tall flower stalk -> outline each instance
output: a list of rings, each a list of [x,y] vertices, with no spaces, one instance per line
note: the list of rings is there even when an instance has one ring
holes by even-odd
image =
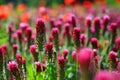
[[[63,56],[59,57],[58,56],[58,60],[59,70],[59,76],[58,80],[65,80],[65,66],[66,62]]]
[[[32,43],[31,38],[32,40],[32,30],[29,26],[26,30],[27,42],[27,51],[29,51],[29,48]]]
[[[101,22],[99,17],[96,17],[94,20],[95,33],[95,36],[98,40],[100,37],[100,32],[101,26]]]
[[[80,48],[80,38],[79,40],[80,34],[80,29],[81,28],[75,27],[73,31],[73,37],[75,48],[78,49]]]
[[[88,46],[89,45],[92,34],[91,35],[91,30],[92,18],[91,16],[88,16],[86,19],[87,32],[87,38],[88,36],[87,45]]]
[[[67,22],[64,26],[64,34],[65,32],[67,46],[70,46],[71,42],[71,38],[70,29],[70,24],[68,23]]]
[[[1,65],[0,70],[0,75],[1,73],[0,78],[2,80],[3,78],[3,56],[2,47],[0,47],[0,67]]]
[[[19,45],[19,50],[22,54],[23,50],[23,47],[22,49],[23,45],[23,40],[22,31],[21,30],[17,30],[18,41]]]
[[[56,51],[59,51],[59,33],[58,35],[59,31],[58,28],[52,28],[52,33],[54,46]]]
[[[45,42],[45,37],[46,39],[45,34],[45,23],[43,19],[39,18],[38,18],[36,22],[36,38],[38,49],[39,52],[43,51],[44,46]]]
[[[22,80],[20,76],[20,72],[18,66],[18,64],[14,61],[10,61],[8,64],[8,68],[7,66],[8,69],[15,78],[17,80]]]

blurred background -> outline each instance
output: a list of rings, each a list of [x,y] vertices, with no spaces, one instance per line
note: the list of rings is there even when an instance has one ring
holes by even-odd
[[[4,0],[0,0],[0,4],[4,4],[13,3],[14,5],[15,6],[21,3],[23,3],[30,7],[35,7],[40,5],[43,6],[43,5],[48,6],[56,6],[60,4],[71,5],[81,3],[79,4],[83,4],[86,3],[84,4],[95,3],[103,5],[105,4],[112,5],[116,5],[116,3],[120,3],[120,0]],[[85,2],[87,1],[87,3]]]

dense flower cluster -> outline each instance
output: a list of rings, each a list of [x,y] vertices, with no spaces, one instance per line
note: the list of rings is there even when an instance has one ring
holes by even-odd
[[[85,6],[90,3],[86,2],[83,8],[76,4],[74,7],[66,7],[63,5],[55,9],[53,8],[40,7],[37,9],[32,10],[22,5],[23,9],[19,12],[19,8],[18,11],[19,14],[12,14],[16,11],[11,10],[10,19],[8,20],[0,20],[0,49],[0,80],[120,80],[120,31],[119,33],[120,27],[120,10],[113,9],[107,7],[103,8],[99,7],[95,8],[96,7]],[[7,24],[7,28],[3,27]],[[5,18],[7,19],[7,14]],[[0,18],[2,19],[2,15]]]

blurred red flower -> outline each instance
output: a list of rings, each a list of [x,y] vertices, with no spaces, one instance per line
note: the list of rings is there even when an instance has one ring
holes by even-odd
[[[9,8],[8,7],[4,5],[0,5],[0,19],[7,19],[9,15]]]
[[[69,5],[75,2],[77,0],[64,0],[64,3],[67,5]]]
[[[23,22],[28,22],[30,19],[30,13],[28,12],[24,12],[24,13],[20,15],[20,21]]]

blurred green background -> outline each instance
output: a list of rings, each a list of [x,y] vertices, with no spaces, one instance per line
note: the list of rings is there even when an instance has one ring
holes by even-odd
[[[10,3],[10,2],[14,4],[14,6],[15,6],[20,3],[24,3],[28,5],[27,6],[31,7],[35,7],[39,5],[40,2],[45,2],[46,6],[58,5],[59,4],[64,4],[64,1],[66,0],[0,0],[0,4],[6,4]],[[120,3],[120,0],[75,0],[76,2],[80,2],[81,3],[85,1],[90,1],[94,3],[96,1],[104,1],[108,4],[106,5],[116,5],[116,2],[119,1]],[[68,1],[69,1],[70,0],[68,0]]]

